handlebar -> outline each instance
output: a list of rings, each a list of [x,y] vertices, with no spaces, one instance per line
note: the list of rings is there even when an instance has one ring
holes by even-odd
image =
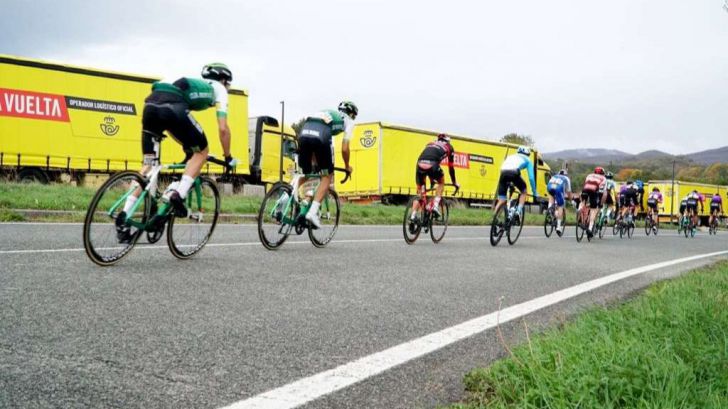
[[[346,174],[345,178],[340,182],[341,184],[346,183],[350,178],[351,174],[352,173],[347,170],[348,169],[335,167],[334,170],[336,171],[345,172]]]
[[[233,168],[237,165],[237,159],[233,159],[230,163],[228,163],[223,159],[219,159],[216,157],[212,155],[208,155],[207,160],[209,162],[220,165],[221,166],[225,169],[224,172],[225,175],[229,174]]]

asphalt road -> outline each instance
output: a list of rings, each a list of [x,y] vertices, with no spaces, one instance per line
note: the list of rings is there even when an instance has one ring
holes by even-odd
[[[671,231],[648,239],[641,230],[632,240],[610,237],[590,243],[578,243],[571,237],[545,239],[541,229],[526,228],[516,246],[489,246],[486,227],[451,228],[438,246],[423,238],[411,247],[401,239],[401,227],[371,227],[343,226],[327,249],[315,249],[304,236],[291,238],[278,252],[263,249],[252,226],[220,225],[208,247],[188,262],[175,259],[164,245],[141,245],[116,266],[101,269],[89,261],[82,249],[80,225],[0,224],[0,407],[33,407],[215,408],[229,405],[432,333],[556,291],[611,274],[672,259],[728,250],[728,233],[710,237],[705,232],[688,240]],[[504,348],[493,330],[487,330],[307,403],[305,408],[428,408],[463,398],[461,376],[469,369],[504,356]],[[560,321],[584,307],[624,299],[650,283],[727,256],[723,254],[656,269],[593,290],[500,326],[508,344],[524,339],[524,320],[532,331]]]

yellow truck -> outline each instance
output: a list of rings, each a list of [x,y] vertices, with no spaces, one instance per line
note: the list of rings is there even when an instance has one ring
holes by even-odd
[[[655,181],[649,181],[646,186],[643,201],[643,205],[646,210],[647,206],[647,197],[654,187],[657,187],[663,195],[663,203],[659,212],[661,221],[677,221],[679,217],[679,209],[681,200],[695,189],[706,198],[702,212],[700,212],[700,206],[698,206],[699,215],[704,225],[707,224],[708,218],[710,214],[710,200],[715,193],[719,193],[724,199],[724,209],[728,198],[728,186],[706,184],[691,182],[687,182],[675,180],[673,185],[673,180],[659,180]]]
[[[350,181],[345,184],[336,184],[336,188],[341,196],[354,200],[363,199],[388,201],[407,195],[416,194],[415,171],[417,158],[426,144],[434,139],[438,132],[378,122],[356,124],[350,144],[351,155],[350,164],[354,170]],[[452,139],[451,143],[455,149],[455,162],[456,178],[461,187],[458,197],[471,201],[486,201],[494,198],[500,173],[500,166],[507,156],[516,152],[517,145],[490,141],[449,134]],[[535,150],[531,156],[535,164],[537,189],[542,198],[546,195],[546,184],[551,175],[550,167],[542,160]],[[337,166],[341,166],[341,138],[335,138],[335,145]],[[445,189],[445,196],[452,196],[453,188],[449,187]],[[339,180],[344,176],[337,173],[335,178]],[[528,202],[537,203],[530,196]],[[446,184],[450,179],[446,172]],[[524,180],[528,180],[524,170]]]
[[[143,102],[157,78],[47,62],[5,55],[0,55],[0,171],[22,180],[36,180],[42,182],[60,179],[64,176],[73,180],[81,180],[85,175],[99,173],[103,174],[126,169],[138,169],[141,165],[141,120]],[[236,170],[239,178],[250,177],[248,133],[248,96],[245,90],[231,89],[229,101],[229,122],[232,133],[231,152],[240,162]],[[212,154],[222,156],[214,109],[193,114],[206,132]],[[170,163],[184,159],[181,147],[168,137],[163,143],[161,157],[163,162]],[[205,171],[219,173],[222,169],[216,165],[209,165]]]
[[[295,165],[290,155],[284,155],[281,163],[281,128],[278,119],[268,116],[250,118],[249,127],[249,136],[251,181],[268,185],[278,182],[281,178],[285,181],[289,181],[292,174],[295,170]],[[296,138],[295,132],[292,127],[286,124],[284,135],[285,144],[284,149],[293,149]]]

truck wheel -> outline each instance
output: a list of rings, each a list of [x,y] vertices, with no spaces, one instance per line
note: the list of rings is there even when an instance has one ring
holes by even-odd
[[[17,177],[17,181],[20,183],[35,183],[48,184],[49,182],[48,176],[42,171],[40,169],[32,168],[24,168],[18,172]]]

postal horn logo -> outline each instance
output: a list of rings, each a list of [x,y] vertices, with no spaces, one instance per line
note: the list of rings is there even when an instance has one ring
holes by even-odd
[[[104,122],[99,125],[103,133],[109,136],[113,136],[117,134],[120,128],[119,125],[115,125],[115,120],[112,116],[108,116],[104,118]]]
[[[376,137],[372,135],[374,134],[372,130],[366,130],[360,140],[361,145],[365,148],[368,148],[374,145],[376,141]]]

